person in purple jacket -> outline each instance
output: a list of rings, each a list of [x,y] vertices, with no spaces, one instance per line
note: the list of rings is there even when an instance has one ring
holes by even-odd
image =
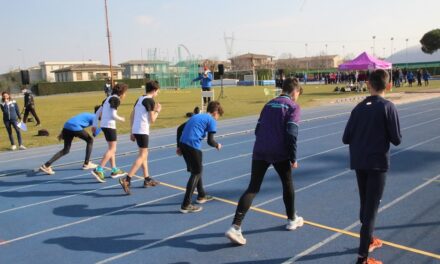
[[[383,98],[385,89],[388,83],[389,77],[387,72],[383,70],[377,70],[369,74],[368,87],[371,95],[357,105],[352,111],[344,132],[342,140],[344,144],[349,144],[350,160],[350,168],[356,171],[357,182],[359,190],[360,202],[360,212],[359,214],[361,225],[357,264],[382,264],[382,262],[368,257],[369,252],[382,246],[382,242],[377,238],[372,236],[374,229],[375,220],[383,193],[386,177],[386,173],[390,165],[389,151],[390,147],[390,143],[397,146],[401,143],[401,136],[399,119],[397,111],[393,103]]]
[[[241,225],[246,213],[249,209],[253,200],[260,189],[264,176],[270,165],[273,165],[281,180],[283,188],[283,198],[285,206],[287,218],[286,230],[293,230],[303,225],[303,218],[296,215],[294,204],[294,190],[292,176],[292,170],[298,167],[296,155],[297,146],[298,126],[300,119],[300,107],[296,102],[302,92],[298,79],[294,78],[288,78],[283,81],[282,91],[280,96],[269,101],[264,107],[260,115],[255,131],[256,140],[254,144],[252,161],[251,176],[250,182],[248,188],[240,198],[232,224],[225,234],[225,235],[232,243],[240,245],[246,244],[246,240],[243,236],[241,230]]]

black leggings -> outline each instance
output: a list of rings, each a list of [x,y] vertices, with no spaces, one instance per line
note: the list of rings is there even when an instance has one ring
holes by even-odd
[[[209,97],[203,97],[203,101],[205,105],[211,101],[211,98]],[[202,91],[211,91],[211,88],[209,87],[202,87]]]
[[[360,221],[362,225],[360,232],[360,244],[358,254],[363,257],[368,257],[368,250],[371,240],[375,224],[375,221],[379,206],[382,196],[385,184],[386,176],[386,171],[370,170],[356,170],[357,181],[359,190],[360,202]]]
[[[265,161],[261,160],[252,160],[251,179],[248,187],[241,197],[238,204],[233,222],[234,225],[241,226],[242,221],[250,207],[254,198],[259,191],[266,172],[271,164]],[[272,164],[279,176],[282,182],[283,190],[283,198],[285,206],[286,214],[288,219],[293,220],[295,211],[294,202],[295,197],[292,176],[291,162],[288,160],[284,161],[278,162]]]
[[[33,115],[36,121],[37,126],[38,125],[40,124],[40,120],[36,112],[34,107],[28,107],[30,108],[25,108],[24,116],[23,118],[23,122],[26,123],[27,121],[27,117],[28,119],[29,112]]]
[[[51,166],[51,164],[63,156],[69,153],[74,136],[75,137],[77,137],[83,140],[87,143],[85,159],[84,164],[88,164],[89,162],[92,150],[93,143],[93,139],[85,130],[77,131],[73,131],[63,128],[62,132],[62,136],[64,141],[64,148],[55,154],[50,160],[45,163],[46,168],[47,167]]]
[[[202,162],[202,151],[191,147],[185,144],[181,143],[180,146],[181,151],[187,166],[187,170],[191,173],[191,175],[188,181],[184,198],[182,205],[182,208],[184,208],[191,204],[191,200],[193,192],[197,187],[198,197],[205,197],[206,195],[205,191],[203,187],[202,176],[203,167]]]
[[[17,125],[17,121],[13,120],[4,120],[4,122],[9,138],[11,145],[15,145],[15,142],[12,133],[12,127],[15,129],[19,145],[22,145],[22,141],[21,134],[20,130]]]

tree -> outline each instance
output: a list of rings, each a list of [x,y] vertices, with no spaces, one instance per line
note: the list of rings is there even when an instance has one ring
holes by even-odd
[[[425,53],[431,54],[440,49],[440,29],[434,29],[424,34],[424,35],[420,41],[422,45],[422,51]]]

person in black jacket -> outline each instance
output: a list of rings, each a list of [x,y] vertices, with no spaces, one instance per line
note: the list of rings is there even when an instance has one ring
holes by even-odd
[[[390,161],[389,156],[390,143],[397,146],[401,143],[401,136],[399,119],[397,111],[393,103],[383,98],[389,77],[387,72],[383,70],[375,70],[369,76],[368,86],[371,95],[356,106],[352,111],[344,132],[342,140],[344,144],[349,144],[350,158],[350,166],[356,173],[360,199],[360,221],[362,225],[360,233],[360,245],[358,251],[358,264],[380,264],[383,262],[368,258],[368,253],[373,251],[374,249],[382,246],[382,242],[377,238],[372,236],[374,228],[375,220],[384,189],[386,177],[386,173],[389,168]]]
[[[39,126],[41,123],[39,118],[35,110],[35,106],[34,97],[31,91],[27,89],[23,89],[22,91],[24,95],[24,110],[23,123],[26,123],[29,113],[31,113],[34,117],[36,121],[36,126]]]
[[[18,106],[15,100],[13,100],[8,92],[2,92],[2,100],[1,109],[3,113],[3,121],[9,137],[11,144],[11,150],[16,150],[17,148],[12,133],[12,127],[15,129],[19,145],[19,149],[23,150],[27,148],[22,144],[21,132],[17,124],[21,117]]]

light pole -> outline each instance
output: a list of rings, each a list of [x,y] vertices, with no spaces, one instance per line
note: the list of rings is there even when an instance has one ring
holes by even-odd
[[[390,58],[393,54],[393,45],[394,37],[391,37],[390,41],[391,39],[391,43],[390,56]]]
[[[406,38],[405,42],[406,41],[405,55],[406,53],[405,57],[406,55],[406,67],[408,67],[408,42],[409,38]]]
[[[383,59],[385,59],[385,52],[386,48],[384,46],[383,48]]]
[[[344,60],[345,56],[345,45],[342,45],[342,57]]]
[[[306,66],[306,71],[308,71],[308,57],[307,59],[308,51],[308,43],[305,43],[305,52]]]
[[[372,51],[374,57],[375,55],[375,42],[376,36],[372,36],[373,40],[373,46]]]
[[[328,55],[327,50],[328,46],[329,45],[325,44],[325,55]]]

